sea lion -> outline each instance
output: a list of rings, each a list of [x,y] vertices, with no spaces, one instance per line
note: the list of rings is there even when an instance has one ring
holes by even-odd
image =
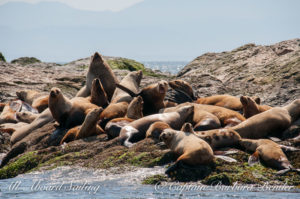
[[[143,106],[143,101],[141,96],[138,96],[133,99],[128,106],[127,112],[125,117],[121,118],[116,118],[109,121],[105,126],[105,131],[110,139],[114,138],[119,136],[122,126],[123,127],[137,119],[139,119],[143,117],[143,112],[142,114]]]
[[[239,142],[241,138],[239,134],[233,130],[229,128],[225,128],[227,129],[216,129],[207,131],[203,131],[199,132],[199,131],[194,132],[195,135],[200,138],[206,141],[213,149],[220,148],[229,147],[233,147],[238,146]]]
[[[172,128],[167,123],[163,122],[153,122],[155,123],[151,124],[146,133],[146,138],[150,138],[159,139],[159,137],[163,130],[170,128]]]
[[[92,81],[91,94],[91,96],[87,97],[87,98],[91,103],[103,108],[107,107],[109,103],[107,97],[107,95],[102,85],[100,80],[97,78]]]
[[[70,100],[62,94],[61,90],[58,88],[52,88],[50,93],[49,100],[49,108],[51,112],[54,119],[59,123],[61,127],[70,128],[75,127],[73,126],[81,125],[84,120],[84,119],[88,112],[95,108],[98,108],[98,106],[94,104],[91,103],[88,99],[88,98],[77,97],[73,98]]]
[[[120,118],[125,117],[125,116],[127,112],[128,107],[128,103],[126,102],[121,102],[117,103],[113,103],[108,105],[103,111],[100,116],[100,125],[102,128],[106,128],[105,127],[109,121],[115,118]]]
[[[183,80],[171,80],[173,81],[169,81],[169,83],[168,83],[171,88],[175,90],[178,90],[182,92],[189,97],[193,101],[197,99],[196,95],[193,89],[189,83]]]
[[[18,121],[16,117],[16,112],[20,110],[21,108],[21,106],[20,106],[15,109],[14,108],[12,105],[11,107],[12,103],[11,101],[9,104],[6,104],[1,114],[0,115],[0,124],[9,123],[17,123]]]
[[[183,106],[190,105],[191,105],[195,106],[194,115],[194,117],[192,123],[197,131],[204,130],[214,129],[227,126],[233,126],[245,120],[245,119],[242,115],[235,111],[225,108],[217,106],[209,105],[205,105],[193,103],[189,103],[187,102],[174,107],[162,109],[160,112],[169,112],[174,111]]]
[[[16,132],[16,129],[20,128],[27,124],[28,123],[21,122],[17,122],[19,123],[9,123],[1,124],[0,127],[0,132],[5,132],[11,135],[15,130]]]
[[[290,170],[300,172],[300,170],[298,169],[294,169],[283,152],[280,146],[276,143],[270,140],[266,139],[260,139],[256,140],[248,139],[241,139],[240,141],[240,145],[248,151],[253,153],[249,158],[248,162],[250,166],[259,161],[260,160],[267,166],[271,167],[275,169],[280,170],[277,174],[283,174]]]
[[[243,107],[240,101],[240,99],[234,96],[226,95],[214,95],[214,96],[199,98],[196,101],[196,103],[200,104],[213,105],[222,107],[236,111],[242,111]]]
[[[131,91],[131,90],[117,83],[117,87],[123,90],[128,93],[133,97],[140,96],[143,98],[144,103],[143,110],[143,114],[145,115],[149,115],[153,114],[158,113],[159,110],[165,107],[164,102],[164,98],[168,89],[168,83],[164,80],[162,80],[157,83],[153,84],[152,84],[142,89],[139,93],[135,93]]]
[[[232,129],[239,133],[242,138],[246,138],[255,139],[264,138],[268,136],[272,136],[281,137],[283,131],[286,129],[295,121],[300,117],[300,99],[295,100],[286,106],[282,107],[275,107],[259,114],[253,116],[244,121],[236,126],[232,127]]]
[[[194,135],[193,133],[178,131],[171,129],[165,129],[161,134],[159,138],[164,142],[171,151],[175,153],[179,156],[176,161],[174,165],[169,168],[166,172],[167,174],[174,170],[178,167],[180,163],[184,163],[192,166],[201,165],[208,165],[214,163],[214,159],[215,160],[212,148],[210,147],[208,143]]]
[[[193,126],[191,123],[187,122],[188,123],[184,123],[180,131],[186,132],[195,133]]]
[[[10,141],[12,145],[19,141],[25,137],[29,134],[34,130],[39,128],[52,121],[53,121],[53,118],[50,110],[47,108],[46,110],[39,114],[37,118],[31,123],[23,126],[20,128],[16,129],[16,130],[12,135]]]
[[[91,92],[92,82],[95,78],[99,78],[105,91],[107,95],[108,100],[110,101],[112,97],[116,87],[116,84],[120,82],[119,81],[114,74],[112,70],[108,64],[98,52],[97,52],[92,56],[89,68],[87,73],[86,80],[86,85],[82,88],[80,90],[76,95],[76,97],[85,97],[89,96]]]
[[[131,90],[133,92],[138,94],[139,88],[143,74],[141,70],[137,71],[130,72],[121,80],[120,85],[121,85]],[[112,103],[125,102],[129,103],[131,102],[133,98],[126,92],[118,88],[117,87],[112,97],[111,102]]]
[[[19,99],[27,103],[33,107],[34,109],[38,110],[39,113],[43,112],[47,107],[48,109],[48,100],[49,96],[42,93],[38,91],[34,90],[20,90],[22,91],[17,91],[16,94]]]
[[[36,119],[39,115],[40,114],[33,113],[29,111],[25,111],[21,112],[16,112],[16,117],[19,122],[30,123]]]
[[[96,108],[89,112],[86,117],[82,125],[81,126],[77,126],[69,130],[66,134],[62,139],[60,143],[61,144],[65,143],[63,142],[68,142],[79,139],[85,138],[87,137],[99,135],[104,133],[103,129],[96,123],[99,121],[101,112],[103,111],[103,108],[99,107],[101,108]]]
[[[243,114],[245,118],[249,118],[253,116],[254,115],[261,113],[268,110],[273,108],[267,105],[260,105],[260,98],[256,98],[256,100],[254,100],[251,98],[247,96],[242,96],[241,95],[240,100],[243,106]]]
[[[127,125],[122,128],[119,136],[121,143],[128,147],[132,146],[134,142],[137,142],[145,138],[146,134],[146,132],[151,124],[159,121],[167,123],[171,128],[176,129],[180,129],[184,123],[185,123],[187,118],[192,116],[193,114],[194,107],[192,106],[185,106],[180,108],[175,112],[150,115],[134,121]]]
[[[37,109],[40,114],[42,112],[49,107],[48,106],[49,95],[46,96],[43,96],[39,97],[33,101],[32,106],[33,108]]]

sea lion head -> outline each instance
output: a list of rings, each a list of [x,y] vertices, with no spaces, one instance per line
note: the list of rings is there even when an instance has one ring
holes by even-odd
[[[104,60],[101,55],[102,54],[100,54],[97,52],[95,52],[91,59],[91,62],[95,62],[100,61],[101,63],[105,61]]]
[[[181,131],[185,132],[194,133],[194,131],[193,127],[191,123],[186,123],[182,126]]]
[[[138,86],[139,85],[140,85],[143,75],[142,71],[140,69],[139,71],[135,71],[130,73],[130,76],[134,79]]]
[[[182,114],[190,115],[194,113],[194,106],[192,105],[185,105],[187,106],[180,107],[178,110],[179,113],[184,113]]]
[[[140,96],[135,97],[133,100],[132,100],[128,106],[127,113],[127,117],[133,119],[138,119],[143,117],[143,106],[144,102],[142,97]]]
[[[22,91],[16,91],[16,94],[18,98],[19,99],[23,101],[25,101],[26,97],[27,99],[27,93],[29,93],[25,90],[20,90]]]
[[[162,81],[159,81],[156,88],[157,88],[158,93],[162,94],[166,94],[166,93],[168,89],[168,82],[164,80],[160,80]]]
[[[185,93],[189,96],[194,100],[197,100],[197,97],[194,95],[196,95],[193,90],[189,83],[183,80],[173,80],[169,82],[169,85],[172,89],[179,90]]]
[[[243,108],[243,113],[246,119],[247,118],[248,118],[259,113],[259,108],[256,102],[257,101],[255,101],[251,98],[247,96],[241,96],[240,99],[241,104],[242,102]],[[258,98],[255,99],[260,103],[260,99]]]
[[[168,145],[168,143],[170,143],[174,136],[176,132],[177,131],[175,131],[172,129],[166,129],[164,130],[163,130],[159,137],[160,140],[164,142]]]
[[[57,99],[61,96],[62,96],[61,90],[59,88],[55,88],[55,87],[51,89],[49,99],[50,101],[50,99],[53,100]]]
[[[85,120],[88,121],[92,121],[96,122],[100,120],[100,114],[102,113],[103,109],[102,107],[98,107],[100,108],[95,108],[88,113]]]

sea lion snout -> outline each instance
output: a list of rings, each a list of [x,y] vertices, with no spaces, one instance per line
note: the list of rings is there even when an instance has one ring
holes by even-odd
[[[54,98],[59,95],[61,91],[60,90],[59,88],[52,88],[50,92],[50,97]]]

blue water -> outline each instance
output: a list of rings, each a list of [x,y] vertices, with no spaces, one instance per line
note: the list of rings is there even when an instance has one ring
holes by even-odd
[[[154,70],[159,70],[163,72],[168,72],[172,74],[177,74],[184,66],[188,64],[188,62],[186,61],[142,61],[142,63],[146,66],[144,67],[150,68]]]
[[[96,170],[80,168],[62,167],[50,171],[46,171],[24,174],[12,179],[0,180],[0,198],[19,198],[30,199],[39,198],[50,199],[63,198],[67,199],[82,198],[88,199],[105,198],[195,198],[228,198],[232,199],[241,198],[257,198],[261,199],[266,198],[282,198],[295,199],[300,197],[300,190],[286,187],[277,187],[276,189],[281,191],[269,191],[272,187],[252,187],[251,191],[246,191],[246,188],[250,189],[252,185],[236,187],[221,186],[221,185],[215,187],[192,183],[188,184],[176,183],[169,183],[158,185],[144,185],[140,182],[147,176],[164,173],[164,167],[146,168],[135,168],[133,167],[127,168],[125,172],[116,168],[107,170]]]

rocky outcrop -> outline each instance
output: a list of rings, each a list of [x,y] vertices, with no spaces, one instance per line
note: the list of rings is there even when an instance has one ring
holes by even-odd
[[[243,95],[247,95],[251,96],[255,95],[261,97],[264,103],[273,106],[277,106],[284,105],[295,99],[300,97],[300,39],[293,39],[268,46],[264,46],[252,44],[248,44],[228,52],[214,53],[207,53],[198,57],[187,65],[178,73],[178,77],[186,80],[192,83],[193,87],[197,90],[199,96],[209,96],[215,94],[229,94],[237,96]]]
[[[37,63],[39,63],[42,62],[38,59],[34,57],[20,57],[20,58],[12,60],[11,63],[17,63],[21,65],[27,65]]]
[[[0,61],[6,62],[6,60],[3,54],[0,52]]]

